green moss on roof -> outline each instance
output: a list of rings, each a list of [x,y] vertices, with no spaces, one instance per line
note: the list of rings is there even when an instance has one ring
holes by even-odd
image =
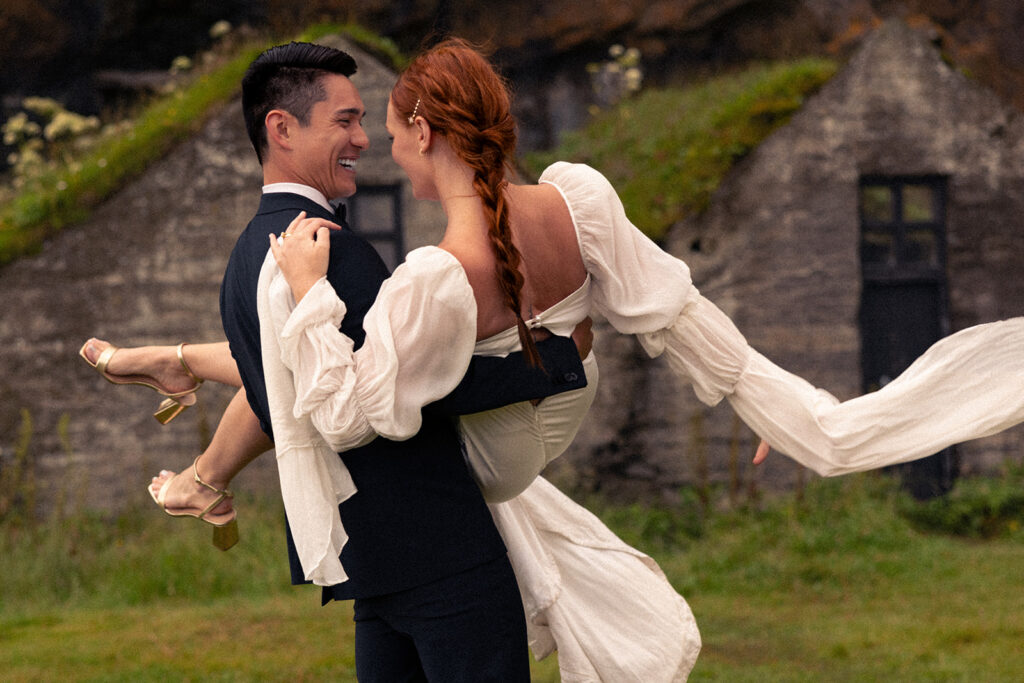
[[[585,128],[567,135],[557,149],[527,155],[522,162],[528,172],[537,175],[549,164],[559,159],[587,163],[604,173],[619,192],[631,220],[650,237],[660,240],[674,222],[705,209],[718,185],[733,165],[756,147],[770,133],[788,121],[808,97],[832,77],[838,67],[833,61],[808,57],[794,62],[761,64],[687,88],[649,90],[595,116]]]

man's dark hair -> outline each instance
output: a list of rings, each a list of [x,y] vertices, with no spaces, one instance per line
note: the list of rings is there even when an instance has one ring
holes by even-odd
[[[303,126],[308,125],[310,110],[318,102],[327,98],[321,77],[330,72],[350,78],[356,71],[356,61],[345,52],[330,47],[308,43],[293,42],[270,48],[258,56],[249,66],[242,80],[242,107],[247,131],[261,164],[268,144],[264,122],[267,114],[274,109],[284,110],[296,117]]]

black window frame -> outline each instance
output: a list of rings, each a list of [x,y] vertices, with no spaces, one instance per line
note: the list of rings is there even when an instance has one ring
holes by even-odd
[[[946,280],[945,266],[947,257],[946,210],[948,195],[948,176],[935,174],[919,175],[875,175],[862,175],[858,184],[858,208],[860,232],[859,256],[864,280],[877,283],[915,281],[936,281],[944,284]],[[907,221],[904,216],[903,187],[924,185],[932,189],[932,213],[934,217],[932,221]],[[931,229],[935,243],[935,263],[904,260],[901,255],[907,253],[908,231]],[[886,187],[890,190],[892,219],[888,221],[874,220],[866,214],[864,204],[864,190],[869,187]],[[868,231],[890,232],[894,240],[893,250],[895,257],[884,263],[864,259],[865,237]]]
[[[402,183],[364,184],[360,183],[356,194],[346,200],[346,212],[347,221],[353,230],[372,244],[387,243],[394,246],[395,262],[386,264],[393,270],[404,258],[406,253],[405,246],[405,236],[402,209]],[[360,218],[360,203],[370,198],[377,198],[390,196],[392,221],[389,227],[362,225]],[[387,263],[387,255],[381,254]]]

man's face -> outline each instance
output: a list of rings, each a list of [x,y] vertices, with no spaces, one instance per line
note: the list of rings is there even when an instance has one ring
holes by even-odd
[[[321,79],[326,92],[326,98],[311,107],[308,126],[295,125],[291,130],[291,140],[293,147],[293,170],[299,176],[293,180],[318,189],[329,199],[352,196],[356,190],[356,165],[361,152],[369,147],[369,140],[362,126],[365,110],[357,89],[348,78],[337,74],[328,74]]]

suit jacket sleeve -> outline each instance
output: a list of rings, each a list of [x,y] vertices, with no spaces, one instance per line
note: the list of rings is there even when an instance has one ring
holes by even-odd
[[[539,399],[586,386],[586,378],[576,345],[571,338],[552,336],[536,344],[542,359],[543,368],[533,368],[528,365],[522,352],[512,353],[505,357],[473,356],[465,375],[453,391],[443,398],[426,406],[425,411],[454,416],[484,411],[527,400]]]

